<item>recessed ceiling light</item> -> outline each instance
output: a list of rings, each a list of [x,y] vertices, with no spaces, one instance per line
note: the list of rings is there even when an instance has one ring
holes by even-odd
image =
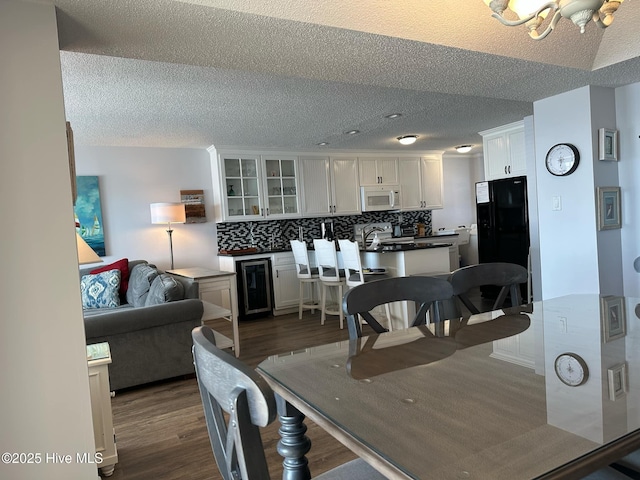
[[[352,130],[344,132],[345,134],[350,135],[354,135],[360,133],[360,131],[358,130]]]
[[[391,113],[393,114],[386,115],[385,118],[392,119],[394,119],[402,116],[402,114],[400,113]]]
[[[324,146],[329,145],[329,142],[320,142],[315,145],[321,146]]]
[[[397,137],[397,140],[403,145],[410,145],[416,142],[416,141],[418,137],[417,135],[407,135],[403,136]]]
[[[455,148],[458,153],[466,153],[470,151],[472,149],[473,145],[459,145],[461,146],[456,146]]]

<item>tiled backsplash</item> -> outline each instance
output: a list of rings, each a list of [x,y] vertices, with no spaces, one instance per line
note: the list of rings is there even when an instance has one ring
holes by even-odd
[[[217,223],[217,234],[218,250],[229,250],[245,248],[252,246],[263,248],[271,248],[271,238],[275,240],[274,248],[287,248],[289,240],[298,238],[299,226],[303,229],[304,239],[310,247],[313,239],[321,236],[320,225],[323,220],[333,220],[336,238],[347,238],[353,240],[355,224],[389,222],[393,225],[402,224],[414,225],[419,222],[426,224],[426,234],[430,236],[432,229],[432,216],[430,210],[411,212],[370,212],[359,215],[332,217],[321,217],[245,222]]]

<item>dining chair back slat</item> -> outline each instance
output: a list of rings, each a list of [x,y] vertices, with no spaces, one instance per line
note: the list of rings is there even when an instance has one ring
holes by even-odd
[[[362,284],[351,289],[343,297],[343,309],[347,318],[350,339],[358,338],[362,336],[361,326],[358,320],[358,315],[362,316],[376,333],[383,333],[387,331],[370,313],[375,307],[393,302],[404,301],[415,302],[417,312],[413,319],[409,319],[408,326],[417,326],[426,322],[426,313],[430,310],[431,321],[440,321],[440,302],[451,300],[453,296],[453,287],[448,281],[439,278],[422,276],[412,276],[410,277],[395,277],[378,280]]]
[[[499,309],[503,306],[509,294],[512,306],[522,305],[522,299],[520,291],[520,284],[528,283],[529,275],[526,268],[517,264],[501,262],[492,262],[473,265],[460,268],[451,273],[449,280],[452,285],[454,294],[465,306],[473,314]],[[489,285],[500,287],[499,293],[492,307],[481,309],[471,301],[468,294],[471,289]]]

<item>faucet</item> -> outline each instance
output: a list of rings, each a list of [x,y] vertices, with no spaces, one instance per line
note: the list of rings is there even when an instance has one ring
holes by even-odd
[[[386,231],[383,228],[379,227],[373,227],[367,231],[367,227],[370,225],[366,225],[361,229],[361,234],[362,248],[366,249],[367,247],[367,240],[372,233],[377,232],[382,232]]]

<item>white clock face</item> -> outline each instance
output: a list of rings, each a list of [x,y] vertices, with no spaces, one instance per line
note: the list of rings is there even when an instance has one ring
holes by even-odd
[[[558,377],[564,384],[571,386],[578,386],[584,384],[588,378],[588,367],[581,357],[572,353],[565,353],[558,356],[555,361],[555,370]]]
[[[575,148],[567,144],[559,144],[551,148],[548,153],[546,159],[546,166],[549,172],[554,175],[561,176],[571,174],[577,167],[579,157]]]

